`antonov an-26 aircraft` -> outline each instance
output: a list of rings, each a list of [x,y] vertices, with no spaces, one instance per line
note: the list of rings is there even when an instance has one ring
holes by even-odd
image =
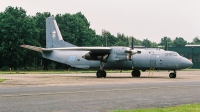
[[[174,71],[168,75],[171,78],[176,78],[176,70],[188,68],[194,64],[192,62],[184,57],[180,56],[177,52],[171,51],[167,51],[160,49],[134,49],[133,43],[131,48],[129,47],[124,47],[120,46],[116,47],[79,47],[64,41],[61,34],[55,19],[54,17],[47,17],[46,20],[46,48],[32,46],[24,44],[20,46],[35,51],[41,52],[43,57],[54,61],[70,65],[72,67],[80,68],[85,69],[98,69],[96,74],[97,78],[106,77],[106,70],[110,69],[127,70],[132,70],[132,77],[140,77],[140,70],[144,71],[147,70],[163,70]]]

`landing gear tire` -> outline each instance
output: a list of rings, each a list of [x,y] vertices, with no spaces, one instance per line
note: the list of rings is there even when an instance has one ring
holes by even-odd
[[[140,77],[141,74],[139,70],[133,70],[132,73],[132,77]]]
[[[98,70],[96,74],[97,78],[101,78],[104,77],[105,79],[106,75],[106,72],[103,70],[99,70],[99,72]]]
[[[169,76],[171,78],[176,78],[176,73],[170,73]]]

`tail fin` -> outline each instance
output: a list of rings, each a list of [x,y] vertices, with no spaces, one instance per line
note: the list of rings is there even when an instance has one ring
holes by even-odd
[[[52,48],[67,47],[75,47],[75,45],[69,43],[64,41],[61,34],[56,21],[54,17],[50,17],[46,18],[46,48]]]

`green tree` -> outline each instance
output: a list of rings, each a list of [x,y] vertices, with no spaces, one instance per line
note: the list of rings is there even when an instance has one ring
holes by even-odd
[[[40,45],[35,41],[39,40],[37,38],[37,32],[34,26],[33,20],[28,16],[26,15],[26,11],[20,7],[7,7],[5,11],[1,13],[0,14],[0,28],[1,46],[0,50],[2,61],[2,66],[8,66],[11,68],[17,69],[17,67],[24,63],[23,61],[24,57],[29,57],[35,56],[30,53],[29,56],[25,55],[27,54],[27,51],[26,50],[22,50],[19,45],[23,44],[24,43],[35,45]]]
[[[176,37],[173,41],[173,46],[176,47],[184,47],[187,43],[187,41],[186,41],[181,37]]]
[[[159,45],[155,42],[151,42],[151,47],[153,48],[157,48],[158,46]]]
[[[46,18],[51,16],[51,13],[50,12],[38,13],[40,12],[36,13],[35,17],[34,15],[33,17],[35,25],[36,28],[38,33],[39,33],[39,38],[38,36],[39,40],[38,40],[41,46],[42,47],[46,47]]]
[[[101,41],[103,46],[114,46],[117,40],[117,38],[108,31],[104,30],[102,30],[102,36],[101,34],[102,38]]]
[[[194,38],[192,42],[192,44],[200,44],[200,40],[198,36]]]
[[[116,41],[114,45],[115,46],[129,46],[128,37],[127,38],[124,34],[118,33],[117,34]]]
[[[148,48],[151,48],[151,41],[147,39],[145,39],[142,41],[142,45]]]
[[[164,47],[166,44],[167,41],[169,47],[172,47],[173,43],[171,39],[172,38],[167,37],[163,37],[162,39],[161,37],[161,43],[160,41],[159,45]]]
[[[142,42],[142,45],[148,48],[157,48],[158,46],[159,45],[155,42],[151,42],[150,40],[146,39],[145,38]]]
[[[84,15],[80,12],[77,13],[72,15],[67,13],[62,15],[61,14],[57,14],[56,17],[55,17],[58,23],[58,25],[60,29],[64,40],[78,46],[91,46],[92,44],[99,45],[99,42],[95,43],[96,39],[100,39],[96,35],[95,31],[90,28],[90,24]]]
[[[139,40],[131,36],[129,38],[128,36],[129,46],[130,48],[132,43],[132,37],[134,41],[134,45],[137,46],[142,46],[142,41]]]
[[[89,46],[102,46],[102,42],[101,41],[102,37],[99,35],[95,35],[95,37],[91,38],[90,42],[91,41],[90,43],[92,44]]]

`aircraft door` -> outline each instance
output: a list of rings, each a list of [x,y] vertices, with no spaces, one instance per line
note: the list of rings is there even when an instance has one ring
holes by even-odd
[[[155,68],[156,66],[156,57],[157,55],[156,54],[152,54],[151,58],[150,59],[150,66],[151,68]]]
[[[162,61],[161,63],[162,60],[159,54],[152,54],[152,55],[150,59],[150,68],[156,68],[154,67],[158,68],[162,67]]]

